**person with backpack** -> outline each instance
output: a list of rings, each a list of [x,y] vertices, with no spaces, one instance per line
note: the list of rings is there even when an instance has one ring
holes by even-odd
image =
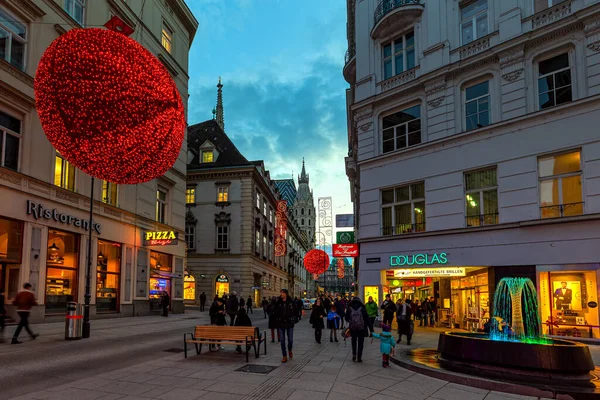
[[[352,350],[353,357],[351,361],[362,362],[362,356],[364,345],[364,340],[368,331],[367,327],[368,315],[365,307],[360,298],[354,297],[350,303],[345,317],[350,329]]]

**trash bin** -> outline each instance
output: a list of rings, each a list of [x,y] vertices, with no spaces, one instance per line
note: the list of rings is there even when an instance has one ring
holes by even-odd
[[[79,312],[78,312],[80,308],[76,302],[67,302],[66,309],[65,332],[65,340],[77,340],[82,338],[83,315]]]

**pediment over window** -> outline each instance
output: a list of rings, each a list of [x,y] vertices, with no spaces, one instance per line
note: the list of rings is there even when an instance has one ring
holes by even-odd
[[[220,154],[217,148],[210,140],[206,140],[199,148],[199,159],[200,163],[212,163],[216,162]]]
[[[231,223],[231,214],[223,212],[219,212],[221,213],[215,214],[215,222],[218,223],[227,223],[227,224]]]
[[[193,225],[197,224],[198,220],[195,217],[193,213],[189,210],[186,213],[185,220],[186,224],[193,224]]]

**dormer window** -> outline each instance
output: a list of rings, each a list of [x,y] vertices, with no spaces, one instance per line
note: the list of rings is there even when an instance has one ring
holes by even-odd
[[[202,151],[202,163],[212,163],[214,160],[213,152],[211,151]]]

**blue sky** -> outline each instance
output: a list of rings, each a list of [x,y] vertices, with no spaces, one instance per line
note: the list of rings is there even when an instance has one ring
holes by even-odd
[[[274,179],[288,178],[299,173],[304,156],[315,198],[331,196],[333,200],[333,214],[352,213],[348,180],[345,174],[344,157],[347,153],[347,132],[345,102],[345,89],[349,86],[342,77],[343,59],[347,46],[345,30],[346,14],[345,0],[185,0],[200,23],[191,50],[189,64],[190,78],[189,123],[194,124],[211,118],[216,101],[216,85],[221,75],[223,83],[225,130],[241,152],[250,160],[263,159]]]

